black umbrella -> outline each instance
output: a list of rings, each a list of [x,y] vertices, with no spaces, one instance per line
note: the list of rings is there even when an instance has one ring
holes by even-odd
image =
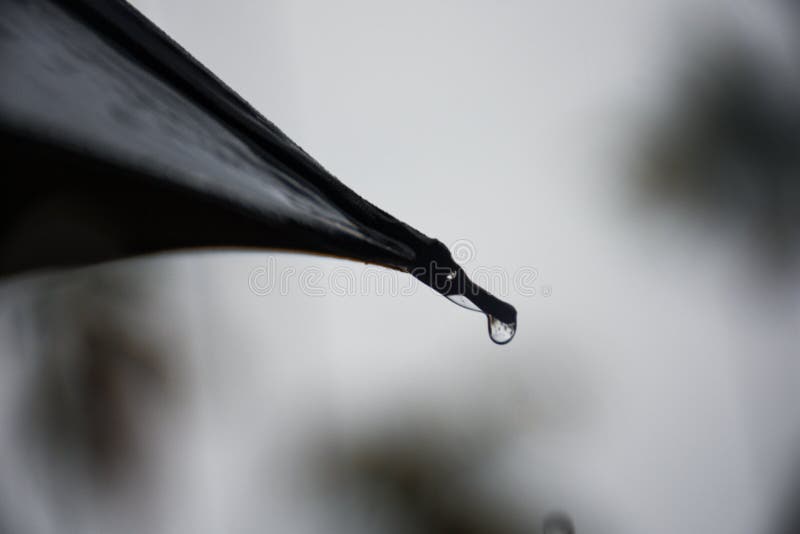
[[[35,269],[81,265],[153,252],[194,247],[236,247],[285,248],[347,257],[406,271],[457,303],[487,313],[492,338],[499,343],[510,341],[516,325],[516,309],[473,284],[442,244],[389,215],[350,190],[136,10],[122,0],[36,0],[26,1],[6,0],[0,6],[0,156],[4,165],[0,204],[0,276]]]

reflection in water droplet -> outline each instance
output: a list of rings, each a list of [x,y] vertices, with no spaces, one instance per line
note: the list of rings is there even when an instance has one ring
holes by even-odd
[[[496,344],[506,344],[514,337],[516,330],[516,323],[506,323],[499,320],[490,315],[487,315],[488,323],[488,328],[490,337]]]

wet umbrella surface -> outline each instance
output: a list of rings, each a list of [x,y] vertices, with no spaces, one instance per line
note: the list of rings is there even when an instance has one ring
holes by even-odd
[[[486,313],[491,339],[500,344],[511,341],[516,329],[516,310],[471,282],[442,244],[389,215],[350,190],[139,13],[125,2],[65,2],[38,0],[29,2],[4,2],[0,8],[0,59],[4,74],[0,82],[0,153],[6,169],[0,201],[0,274],[9,275],[33,269],[81,265],[154,252],[195,247],[249,247],[293,249],[357,259],[405,271],[462,306]]]

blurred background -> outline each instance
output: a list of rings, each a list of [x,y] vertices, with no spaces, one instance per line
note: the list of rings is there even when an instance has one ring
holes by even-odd
[[[298,274],[313,271],[324,281],[344,268],[363,281],[364,266],[343,260],[277,252],[206,251],[153,256],[61,273],[37,273],[0,284],[0,532],[247,532],[650,533],[788,533],[800,531],[793,505],[800,492],[800,270],[800,5],[780,0],[610,0],[602,3],[509,1],[380,2],[136,0],[138,8],[351,188],[385,210],[446,244],[469,243],[464,269],[536,273],[524,290],[488,286],[519,309],[519,330],[513,343],[498,347],[489,341],[483,316],[465,311],[399,274],[397,281],[416,290],[399,295],[360,286],[344,295],[302,289]],[[252,282],[267,273],[293,273],[284,290],[264,292]]]

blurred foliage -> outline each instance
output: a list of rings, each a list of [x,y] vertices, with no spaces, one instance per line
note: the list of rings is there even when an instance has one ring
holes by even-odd
[[[145,433],[142,407],[152,401],[163,402],[171,389],[167,349],[160,341],[137,330],[137,323],[129,314],[135,310],[149,281],[145,277],[117,272],[113,269],[96,269],[53,278],[38,298],[35,329],[42,334],[37,352],[39,373],[30,390],[29,411],[23,418],[41,457],[69,479],[84,480],[103,486],[114,485],[135,470],[140,445]]]
[[[647,193],[659,201],[665,200],[694,210],[701,215],[700,220],[713,220],[743,231],[757,240],[765,257],[779,267],[794,265],[800,242],[800,92],[797,73],[776,66],[767,53],[733,30],[713,34],[712,40],[696,46],[696,53],[687,58],[675,98],[644,140],[644,172],[640,173]],[[797,2],[781,6],[788,20],[799,22]],[[786,24],[793,45],[800,39],[800,24]]]
[[[734,31],[721,32],[712,43],[696,47],[697,54],[687,59],[676,98],[645,140],[645,168],[641,175],[645,191],[654,199],[684,206],[700,212],[699,220],[713,220],[745,233],[757,242],[759,252],[776,268],[791,273],[798,264],[800,248],[800,71],[797,59],[800,54],[800,1],[784,0],[770,5],[780,13],[793,65],[783,64]],[[794,478],[776,507],[776,523],[769,530],[778,534],[800,533],[800,478]]]
[[[381,526],[381,531],[423,534],[532,534],[573,534],[575,530],[569,517],[564,513],[543,514],[535,501],[521,504],[510,497],[512,489],[492,490],[485,480],[474,478],[499,450],[494,433],[482,431],[479,424],[469,436],[457,435],[446,426],[416,423],[388,431],[384,429],[371,439],[356,440],[345,446],[331,447],[324,456],[322,471],[337,492],[352,495],[358,503],[371,503],[370,520]]]

